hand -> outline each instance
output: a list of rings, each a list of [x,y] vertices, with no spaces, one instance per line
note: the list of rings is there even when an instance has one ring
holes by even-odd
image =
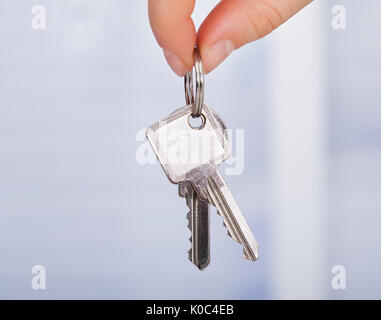
[[[201,53],[205,73],[209,72],[221,63],[234,49],[238,49],[245,44],[263,37],[279,26],[313,0],[221,0],[217,6],[212,10],[202,24],[197,34],[191,16],[196,0],[148,0],[150,23],[158,43],[163,49],[167,62],[176,74],[183,76],[194,65],[193,52],[196,42]]]

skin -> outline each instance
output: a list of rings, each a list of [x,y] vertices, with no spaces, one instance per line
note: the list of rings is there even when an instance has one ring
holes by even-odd
[[[197,33],[191,17],[195,4],[195,0],[148,0],[149,15],[151,27],[159,45],[163,50],[168,63],[172,69],[177,75],[182,76],[191,69],[194,63],[193,55],[194,45],[198,46],[200,50],[205,73],[208,73],[218,66],[231,52],[247,43],[260,39],[275,29],[312,1],[313,0],[221,0],[202,23]]]

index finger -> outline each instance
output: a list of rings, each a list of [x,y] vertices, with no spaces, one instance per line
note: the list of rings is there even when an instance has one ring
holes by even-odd
[[[163,49],[167,60],[172,69],[181,77],[194,65],[193,52],[197,37],[195,27],[191,17],[195,4],[195,0],[148,0],[148,10],[151,27],[158,43]]]

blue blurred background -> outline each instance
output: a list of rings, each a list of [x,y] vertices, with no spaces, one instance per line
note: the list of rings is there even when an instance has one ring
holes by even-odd
[[[221,114],[233,131],[244,128],[244,171],[237,176],[221,169],[260,245],[260,259],[255,263],[243,260],[241,246],[228,238],[220,217],[213,212],[211,223],[211,265],[201,273],[186,259],[189,246],[185,201],[177,196],[177,187],[169,183],[159,165],[141,164],[138,153],[145,148],[144,129],[184,104],[183,81],[170,71],[149,27],[146,1],[96,0],[26,1],[0,0],[0,298],[63,299],[233,299],[322,298],[326,299],[381,298],[381,216],[381,44],[376,35],[381,28],[379,0],[314,2],[272,34],[235,52],[216,70],[206,76],[206,102]],[[34,290],[31,285],[33,265],[43,265],[46,269],[46,290]],[[32,29],[32,8],[38,4],[46,7],[46,30]],[[331,271],[335,265],[343,266],[346,272],[346,290],[335,290],[331,283],[334,276]],[[345,6],[346,26],[343,30],[332,27],[333,7],[340,4]],[[198,1],[193,16],[198,26],[217,1]]]

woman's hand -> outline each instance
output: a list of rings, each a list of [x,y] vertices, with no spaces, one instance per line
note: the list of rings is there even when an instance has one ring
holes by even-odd
[[[222,0],[210,13],[202,24],[197,34],[191,16],[196,0],[148,0],[150,23],[158,43],[163,49],[168,63],[176,74],[182,76],[194,65],[193,53],[194,47],[197,43],[201,53],[205,73],[209,72],[219,65],[231,52],[247,43],[261,38],[268,34],[313,0]]]

